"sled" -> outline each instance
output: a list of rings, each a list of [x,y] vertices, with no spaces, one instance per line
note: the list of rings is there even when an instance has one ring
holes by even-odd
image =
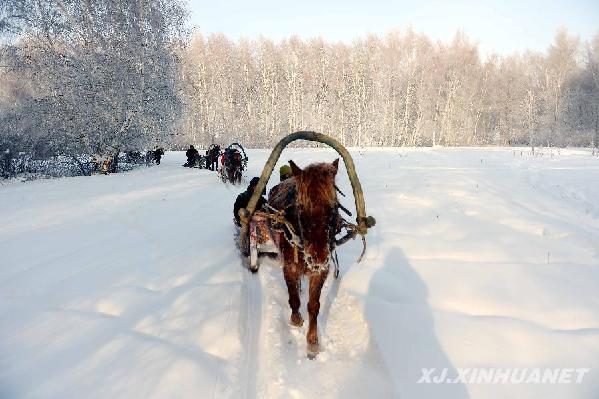
[[[232,143],[223,151],[221,155],[223,158],[221,167],[219,171],[221,179],[224,183],[229,182],[233,184],[240,184],[243,172],[247,167],[248,159],[247,155],[243,147],[238,143]]]
[[[278,247],[273,239],[271,230],[269,224],[269,220],[262,212],[256,212],[253,216],[250,222],[249,231],[250,236],[249,241],[249,266],[250,270],[257,271],[259,267],[259,257],[265,254],[278,255]]]
[[[260,179],[246,208],[242,208],[239,212],[241,227],[238,244],[242,256],[249,257],[249,268],[253,273],[259,270],[259,257],[261,253],[267,253],[274,248],[275,254],[278,247],[272,239],[269,220],[265,220],[268,213],[256,210],[258,200],[265,189],[274,168],[284,148],[291,143],[297,140],[303,140],[319,142],[328,145],[338,152],[344,162],[352,188],[357,213],[356,224],[348,223],[346,234],[335,240],[335,245],[339,246],[360,235],[364,244],[364,249],[358,260],[358,263],[362,258],[366,249],[365,236],[368,230],[376,224],[374,217],[366,215],[363,193],[360,182],[356,173],[352,157],[344,146],[332,137],[323,134],[310,131],[299,131],[282,138],[272,151],[263,169]],[[338,274],[338,267],[336,263],[336,274]],[[333,262],[337,261],[335,256]]]
[[[205,169],[206,167],[206,157],[204,156],[198,156],[191,164],[187,162],[181,166],[189,168]]]

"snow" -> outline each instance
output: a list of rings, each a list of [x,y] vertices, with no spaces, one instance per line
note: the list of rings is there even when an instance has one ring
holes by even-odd
[[[377,217],[377,226],[368,233],[368,253],[360,265],[355,263],[362,247],[357,240],[340,248],[341,276],[336,280],[330,275],[323,291],[319,330],[323,352],[312,362],[305,357],[305,325],[298,329],[290,327],[286,291],[280,268],[274,260],[264,259],[260,271],[254,276],[242,267],[233,242],[232,205],[241,188],[222,184],[214,172],[182,168],[183,153],[167,152],[162,165],[119,174],[3,184],[0,193],[0,397],[12,398],[342,398],[385,397],[418,398],[596,398],[599,393],[599,182],[599,160],[586,150],[568,149],[533,157],[526,149],[489,148],[359,149],[351,150],[363,185],[368,214]],[[590,368],[581,384],[418,384],[423,368],[455,370],[471,368]],[[288,149],[280,161],[292,159],[302,166],[314,161],[335,159],[335,153],[326,149]],[[249,176],[258,175],[270,151],[264,150],[250,151]],[[349,181],[341,169],[337,184],[350,195]],[[306,315],[304,289],[301,309]]]

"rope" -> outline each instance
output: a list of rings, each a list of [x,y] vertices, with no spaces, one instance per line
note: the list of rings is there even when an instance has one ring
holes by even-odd
[[[365,236],[362,232],[358,225],[349,222],[342,218],[341,219],[342,221],[341,226],[342,230],[344,228],[348,231],[343,237],[335,241],[335,245],[339,246],[343,244],[351,239],[355,239],[356,236],[359,235],[361,236],[363,247],[362,251],[358,259],[357,258],[357,263],[360,263],[366,251],[366,241]]]
[[[296,232],[293,226],[285,217],[285,210],[278,210],[266,203],[264,206],[265,207],[272,212],[257,211],[255,214],[269,219],[274,221],[275,223],[283,225],[289,233],[290,237],[289,239],[283,231],[283,235],[290,245],[294,246],[294,255],[297,263],[298,254],[298,250],[302,248],[302,243],[300,238]]]

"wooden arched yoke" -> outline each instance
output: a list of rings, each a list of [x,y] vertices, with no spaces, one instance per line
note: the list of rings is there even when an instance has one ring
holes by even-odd
[[[276,164],[284,148],[291,143],[297,140],[303,140],[319,142],[327,145],[336,150],[343,159],[351,184],[355,201],[355,205],[357,213],[356,221],[359,234],[365,235],[368,229],[372,227],[376,224],[375,218],[371,216],[366,216],[365,203],[362,188],[358,177],[355,170],[355,166],[352,157],[344,146],[335,139],[329,136],[323,134],[310,131],[299,131],[288,135],[280,140],[272,151],[264,167],[259,181],[249,202],[247,207],[240,209],[239,213],[241,224],[241,230],[239,240],[240,249],[244,255],[248,256],[249,246],[248,234],[250,221],[254,213],[260,195],[264,191]],[[341,239],[342,242],[348,241]]]

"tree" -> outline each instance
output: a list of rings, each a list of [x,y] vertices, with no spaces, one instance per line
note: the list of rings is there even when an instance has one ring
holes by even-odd
[[[58,0],[50,2],[27,0],[5,0],[3,15],[14,15],[2,26],[8,26],[16,34],[13,40],[3,46],[3,59],[8,77],[22,82],[14,92],[12,104],[0,120],[2,131],[10,131],[54,154],[66,154],[76,157],[81,154],[114,154],[126,149],[138,149],[169,141],[180,112],[180,107],[176,86],[178,75],[178,61],[176,49],[181,45],[184,33],[181,28],[186,17],[185,6],[178,0],[100,0],[92,2],[80,0]]]

